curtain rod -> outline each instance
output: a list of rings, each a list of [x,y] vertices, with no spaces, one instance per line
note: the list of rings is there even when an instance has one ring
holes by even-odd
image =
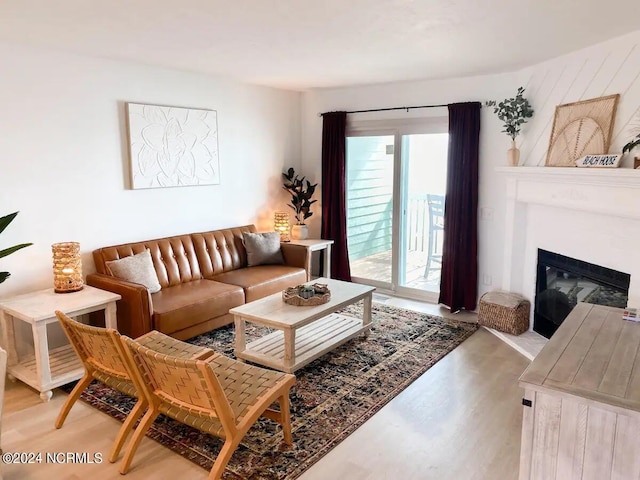
[[[344,113],[350,114],[359,113],[378,112],[383,111],[404,110],[408,111],[412,109],[433,108],[444,107],[448,107],[448,104],[440,104],[436,105],[411,106],[407,107],[392,107],[388,108],[368,109],[364,110],[348,111]],[[333,112],[325,112],[317,114],[320,116],[324,116],[324,115]]]

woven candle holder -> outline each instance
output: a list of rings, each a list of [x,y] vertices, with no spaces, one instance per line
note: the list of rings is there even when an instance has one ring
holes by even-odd
[[[62,243],[52,244],[54,281],[54,291],[57,293],[68,293],[82,290],[83,286],[82,269],[80,254],[80,244],[76,242],[66,242]]]
[[[290,229],[290,225],[289,214],[286,212],[275,212],[274,217],[274,230],[280,234],[281,242],[290,242],[290,237],[289,233]]]

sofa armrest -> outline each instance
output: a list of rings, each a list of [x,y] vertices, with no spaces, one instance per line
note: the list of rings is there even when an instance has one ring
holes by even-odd
[[[306,270],[308,279],[310,279],[311,265],[311,252],[308,248],[304,246],[285,243],[281,243],[281,250],[283,254],[284,261],[287,266],[302,268]]]
[[[152,330],[152,320],[153,308],[150,294],[147,288],[141,285],[108,275],[95,273],[88,275],[86,280],[88,285],[121,295],[121,300],[117,301],[117,323],[119,332],[132,338],[136,338]]]

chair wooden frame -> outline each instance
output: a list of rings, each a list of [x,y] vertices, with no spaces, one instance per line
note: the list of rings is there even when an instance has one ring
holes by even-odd
[[[117,330],[86,325],[70,318],[60,311],[55,311],[56,315],[71,344],[85,368],[84,374],[67,398],[60,411],[55,423],[57,429],[62,427],[72,407],[89,384],[95,379],[125,394],[136,398],[137,402],[125,420],[114,441],[108,460],[112,463],[116,461],[125,442],[138,420],[148,407],[147,397],[141,394],[143,387],[136,368],[132,367],[120,334]],[[137,338],[136,342],[155,351],[168,352],[179,358],[205,359],[214,354],[213,350],[188,344],[180,341],[156,331],[152,331]]]
[[[4,349],[0,348],[0,436],[1,438],[2,424],[2,415],[4,403],[5,380],[6,376],[7,358],[7,353]],[[0,454],[3,454],[0,441]],[[0,478],[1,480],[1,473]]]
[[[65,421],[71,409],[82,393],[94,379],[98,380],[128,395],[141,390],[136,378],[132,378],[131,372],[119,334],[116,330],[85,325],[70,318],[60,311],[55,311],[56,315],[71,344],[81,361],[85,369],[84,374],[67,398],[60,411],[55,423],[56,430],[61,428]],[[136,395],[137,401],[134,407],[125,420],[116,437],[108,458],[111,463],[115,462],[123,445],[136,422],[144,412],[148,405],[145,397],[141,395]],[[106,383],[107,378],[115,381]],[[128,385],[132,388],[122,388]]]
[[[282,424],[284,443],[292,445],[289,393],[295,382],[295,376],[249,365],[218,354],[213,355],[205,361],[201,360],[182,359],[156,352],[123,335],[121,339],[130,365],[137,370],[142,391],[150,406],[128,444],[120,469],[121,474],[127,473],[140,442],[157,417],[162,413],[184,423],[221,438],[225,441],[209,475],[209,480],[220,479],[229,460],[247,432],[261,415]],[[280,411],[268,409],[275,400],[279,402]]]

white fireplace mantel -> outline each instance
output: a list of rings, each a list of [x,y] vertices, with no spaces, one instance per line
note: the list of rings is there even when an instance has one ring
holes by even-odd
[[[627,168],[527,167],[498,167],[495,172],[506,179],[506,203],[504,248],[503,289],[524,294],[528,298],[533,299],[535,292],[535,279],[538,247],[632,274],[628,305],[640,307],[640,257],[637,246],[640,235],[640,170]]]
[[[575,181],[593,184],[628,185],[640,188],[640,169],[622,168],[598,168],[594,167],[590,168],[566,167],[497,167],[496,172],[507,175],[512,178],[530,178],[547,179],[558,182]]]
[[[560,209],[577,210],[607,216],[636,220],[640,219],[640,169],[621,168],[613,169],[605,168],[539,167],[499,167],[497,172],[507,177],[507,200],[505,224],[505,261],[503,273],[504,288],[509,290],[512,286],[514,255],[522,256],[521,248],[515,248],[523,243],[519,235],[523,230],[526,219],[526,204],[535,204]]]

